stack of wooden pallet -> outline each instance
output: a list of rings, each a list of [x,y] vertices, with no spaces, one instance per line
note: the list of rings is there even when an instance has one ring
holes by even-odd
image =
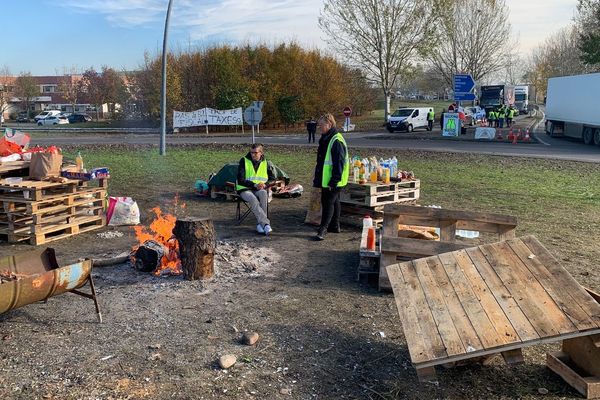
[[[22,181],[10,179],[0,179],[0,233],[9,242],[29,241],[34,246],[103,227],[106,223],[104,213],[104,202],[106,197],[108,181],[104,179],[98,180],[98,186],[93,187],[79,180],[62,179],[55,181],[38,181],[23,179]]]
[[[384,212],[383,211],[384,206],[388,204],[414,204],[419,199],[420,193],[420,180],[405,181],[393,182],[387,184],[381,183],[367,183],[363,184],[353,183],[348,183],[342,192],[340,197],[342,220],[345,224],[358,226],[362,225],[362,218],[366,215],[370,215],[375,226],[380,226],[383,221]]]

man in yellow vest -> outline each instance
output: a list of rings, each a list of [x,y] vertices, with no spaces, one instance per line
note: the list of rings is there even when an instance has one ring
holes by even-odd
[[[511,105],[507,110],[506,119],[506,123],[507,127],[511,127],[515,112],[514,113],[514,109]]]
[[[435,113],[433,109],[429,109],[429,112],[427,113],[428,131],[432,131],[435,117]]]
[[[316,236],[316,240],[323,240],[327,232],[340,233],[340,222],[339,220],[341,211],[340,200],[340,193],[343,187],[347,184],[349,176],[349,158],[347,146],[344,137],[336,129],[336,122],[334,116],[330,114],[325,114],[318,120],[318,127],[322,135],[319,141],[313,186],[321,189],[322,220]]]
[[[257,220],[257,232],[263,234],[268,235],[272,230],[267,212],[268,202],[267,184],[276,180],[272,171],[264,157],[264,152],[262,144],[252,144],[250,152],[239,161],[236,189],[241,198],[247,203]]]

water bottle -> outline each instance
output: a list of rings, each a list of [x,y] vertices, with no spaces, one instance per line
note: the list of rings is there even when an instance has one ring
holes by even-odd
[[[398,161],[396,157],[397,156],[393,156],[391,160],[391,176],[396,178],[397,177],[398,165]]]

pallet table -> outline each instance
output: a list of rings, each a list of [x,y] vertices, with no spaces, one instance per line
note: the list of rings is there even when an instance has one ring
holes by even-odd
[[[29,169],[30,161],[13,161],[11,162],[5,162],[0,164],[0,177],[15,176],[25,176],[29,174]]]
[[[362,227],[362,220],[365,215],[369,215],[373,220],[374,226],[380,227],[383,221],[384,211],[385,204],[415,204],[420,195],[420,180],[404,181],[392,182],[388,184],[367,182],[363,184],[349,182],[340,194],[341,214],[341,222],[346,225]]]
[[[428,380],[435,376],[435,366],[498,354],[502,354],[507,362],[522,362],[521,348],[528,346],[600,334],[600,304],[573,278],[535,237],[527,236],[455,251],[388,266],[388,272],[411,358],[420,380]]]
[[[379,290],[392,290],[387,274],[386,267],[395,263],[421,257],[425,257],[461,249],[473,245],[467,241],[456,242],[456,230],[470,230],[496,234],[499,240],[514,238],[518,219],[512,216],[498,214],[401,205],[387,205],[384,209],[384,215],[381,264],[379,282]],[[440,241],[431,241],[398,237],[398,224],[440,228]]]

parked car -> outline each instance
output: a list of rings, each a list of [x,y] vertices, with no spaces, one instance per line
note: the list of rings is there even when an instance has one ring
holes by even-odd
[[[46,110],[35,116],[34,119],[36,122],[49,116],[59,116],[61,113],[61,111],[57,110]]]
[[[88,122],[92,121],[92,117],[86,114],[72,114],[68,116],[68,119],[69,123],[75,123]]]
[[[428,124],[427,121],[427,114],[430,108],[400,108],[393,113],[388,119],[386,126],[387,130],[391,133],[397,130],[411,132],[417,128],[423,128],[427,129]]]
[[[472,116],[471,124],[469,125],[474,125],[478,122],[482,121],[486,118],[486,114],[485,109],[482,108],[478,106],[473,106],[475,107],[468,107],[465,109],[469,111]]]
[[[15,122],[22,123],[30,122],[30,120],[27,112],[20,112],[17,117]]]
[[[67,118],[65,117],[57,116],[53,116],[51,115],[44,118],[38,120],[37,123],[38,126],[49,125],[53,125],[68,124],[69,122]]]

